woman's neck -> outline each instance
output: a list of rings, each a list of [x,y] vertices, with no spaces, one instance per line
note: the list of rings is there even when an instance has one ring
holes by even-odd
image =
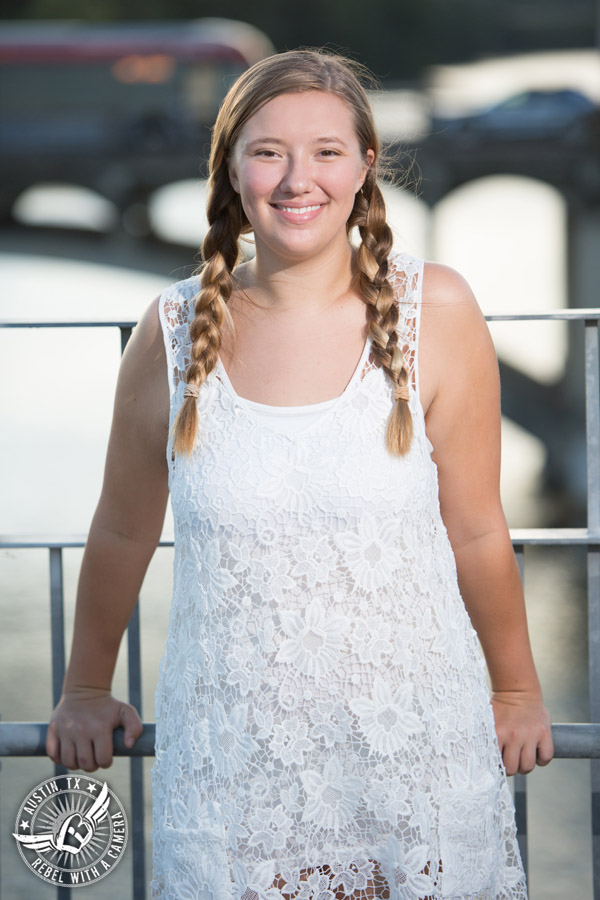
[[[316,312],[329,306],[349,291],[352,282],[353,268],[353,249],[346,241],[342,247],[332,248],[315,258],[294,262],[288,260],[284,262],[258,250],[255,259],[239,267],[236,271],[241,290],[250,294],[255,302],[266,308],[291,311],[300,307],[306,312],[311,308]]]

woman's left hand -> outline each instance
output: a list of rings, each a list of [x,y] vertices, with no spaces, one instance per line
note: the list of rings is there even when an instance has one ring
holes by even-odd
[[[536,764],[544,766],[550,762],[554,753],[550,716],[539,693],[529,693],[525,691],[497,691],[492,694],[492,704],[498,741],[507,775],[526,774],[532,771]]]

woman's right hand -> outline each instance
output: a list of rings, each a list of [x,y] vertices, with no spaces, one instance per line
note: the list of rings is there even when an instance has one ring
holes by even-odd
[[[81,769],[87,772],[92,772],[99,768],[107,768],[112,764],[113,750],[113,730],[123,726],[125,746],[131,747],[143,732],[143,725],[135,708],[129,704],[118,700],[107,690],[87,688],[79,688],[65,691],[53,713],[47,732],[46,751],[52,761],[69,769]]]

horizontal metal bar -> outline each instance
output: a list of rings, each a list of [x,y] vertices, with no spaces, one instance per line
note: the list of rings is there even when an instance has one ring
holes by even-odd
[[[539,545],[590,546],[595,547],[600,545],[600,531],[583,528],[558,528],[554,529],[533,528],[529,529],[511,529],[510,534],[513,545]],[[0,549],[69,548],[81,548],[85,546],[87,535],[52,535],[0,534]],[[172,547],[174,543],[173,539],[166,539],[159,542],[158,547]]]
[[[0,756],[46,756],[45,746],[48,723],[18,722],[0,722]],[[144,731],[133,747],[128,749],[125,745],[123,738],[124,734],[123,729],[119,728],[114,731],[113,751],[116,756],[139,757],[154,755],[155,723],[144,723]]]
[[[553,724],[552,729],[556,758],[600,758],[600,724],[578,723]],[[0,722],[0,757],[7,756],[14,757],[45,756],[45,742],[48,723],[16,722]],[[155,723],[144,723],[143,733],[132,748],[125,747],[122,728],[114,730],[114,755],[118,756],[137,757],[154,756]]]
[[[0,535],[0,549],[70,548],[81,548],[85,546],[87,539],[87,535],[67,535],[59,536],[14,534],[16,535]],[[160,547],[171,547],[175,544],[171,538],[167,540],[161,540],[158,545]]]
[[[514,321],[563,320],[572,320],[577,321],[581,320],[596,321],[600,320],[600,308],[571,308],[557,310],[534,313],[514,313],[486,314],[484,318],[488,321]]]
[[[552,725],[552,732],[555,748],[555,758],[579,758],[596,759],[600,758],[600,723],[561,723]]]
[[[485,318],[489,321],[528,321],[549,320],[600,321],[600,308],[567,308],[542,312],[520,313],[510,313],[486,314]],[[123,321],[119,320],[105,321],[18,321],[0,320],[0,328],[86,328],[109,327],[132,328],[136,325],[136,321]]]
[[[600,542],[600,531],[595,529],[577,528],[555,528],[551,529],[537,528],[527,528],[523,529],[510,529],[510,536],[513,544],[532,545],[557,545],[598,546]]]
[[[2,320],[0,323],[0,328],[6,328],[10,329],[19,328],[92,328],[107,327],[132,328],[138,323],[135,321],[30,321],[12,321]]]

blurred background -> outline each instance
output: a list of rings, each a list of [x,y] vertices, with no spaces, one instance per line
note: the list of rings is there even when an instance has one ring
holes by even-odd
[[[205,227],[205,178],[211,126],[227,87],[244,68],[265,54],[301,46],[326,46],[367,64],[382,84],[371,96],[378,126],[394,160],[396,180],[383,188],[397,248],[455,266],[468,278],[486,314],[539,312],[600,305],[600,3],[590,0],[373,0],[366,6],[353,0],[304,0],[303,4],[186,0],[92,0],[4,0],[0,39],[0,318],[11,321],[133,321],[165,286],[194,272]],[[0,534],[86,534],[99,492],[120,351],[118,329],[0,329]],[[510,527],[586,526],[586,471],[582,323],[524,321],[491,324],[503,377],[503,496]],[[533,548],[526,553],[526,595],[534,650],[548,705],[555,721],[588,720],[585,553],[576,550]],[[51,711],[47,550],[0,550],[1,603],[0,714],[4,721],[47,721]],[[531,900],[586,900],[592,896],[589,762],[561,760],[529,776]],[[0,889],[9,899],[56,895],[24,867],[11,836],[18,807],[28,790],[53,773],[46,759],[4,759],[0,773]],[[172,555],[165,549],[157,551],[142,592],[143,719],[154,721],[153,693],[168,620]],[[86,889],[89,899],[130,895],[130,859],[108,878]],[[65,551],[66,628],[69,642],[80,550]],[[129,764],[119,759],[109,773],[110,784],[126,804]],[[150,864],[150,760],[145,760],[148,872]],[[124,661],[120,657],[114,692],[126,694]],[[168,514],[164,535],[173,534]]]

